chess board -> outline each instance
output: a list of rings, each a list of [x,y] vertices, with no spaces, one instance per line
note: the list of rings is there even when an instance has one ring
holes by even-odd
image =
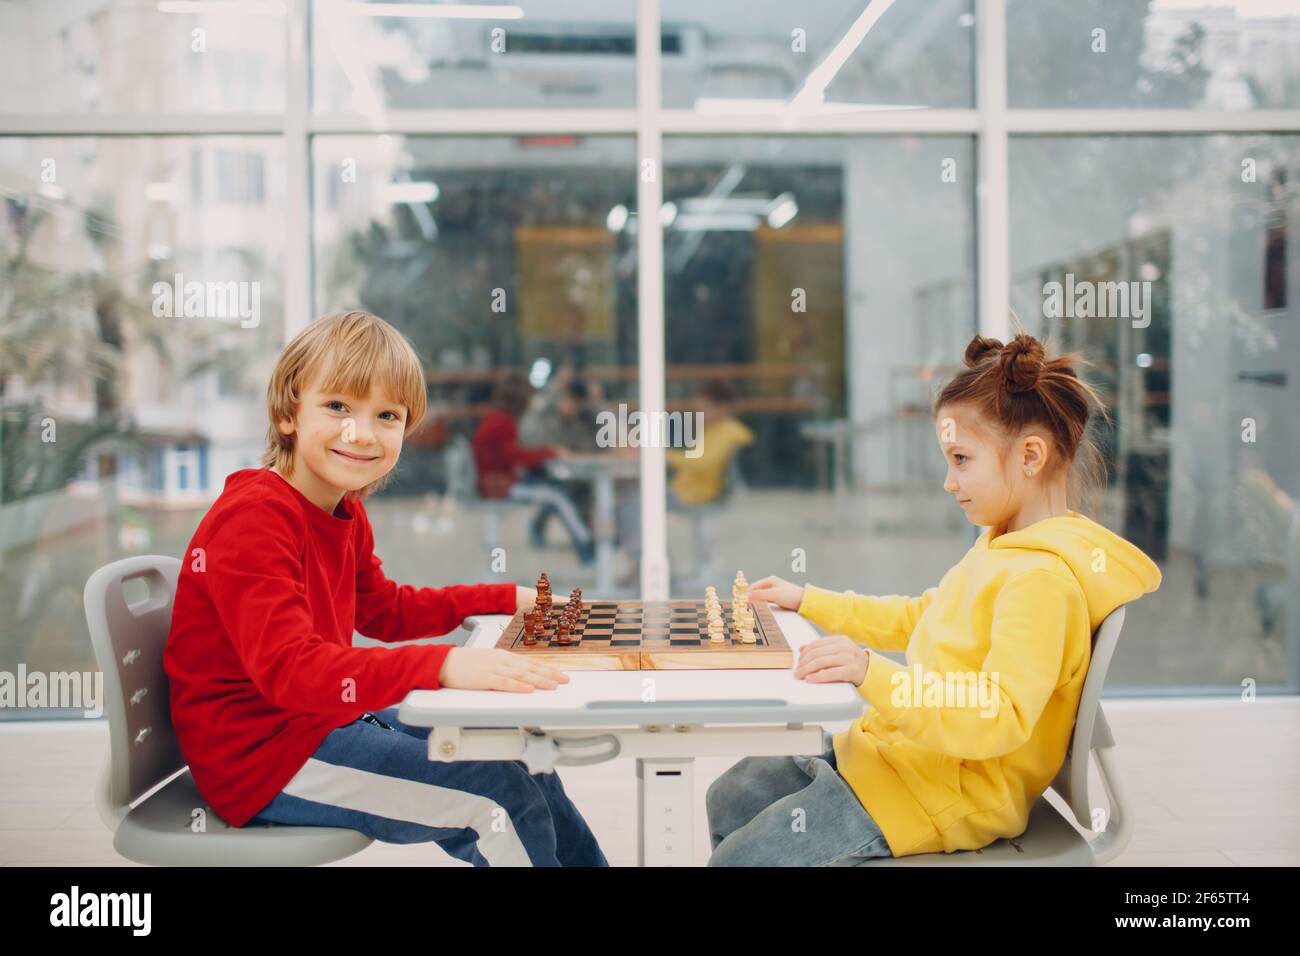
[[[534,646],[523,645],[523,612],[517,612],[507,625],[496,646],[569,670],[744,669],[789,669],[793,664],[793,654],[767,602],[751,603],[755,621],[756,644],[743,644],[733,637],[730,602],[724,602],[722,609],[728,636],[723,644],[710,642],[703,600],[647,601],[585,601],[571,645],[563,646],[553,643],[554,627],[550,622]]]

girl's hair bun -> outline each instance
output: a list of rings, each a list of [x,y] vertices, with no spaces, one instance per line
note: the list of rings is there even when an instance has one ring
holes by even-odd
[[[1017,335],[1012,341],[1002,348],[999,360],[1000,367],[1006,390],[1013,394],[1031,391],[1035,388],[1044,369],[1045,352],[1041,343],[1031,336],[1022,333]]]
[[[977,335],[969,343],[964,356],[964,364],[970,368],[974,368],[991,355],[1000,352],[1003,348],[1003,343],[996,339],[987,338]]]

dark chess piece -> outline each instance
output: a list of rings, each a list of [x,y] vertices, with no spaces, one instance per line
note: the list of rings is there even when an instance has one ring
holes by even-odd
[[[554,642],[560,646],[568,646],[572,644],[571,627],[567,618],[562,615],[556,627],[555,637]]]

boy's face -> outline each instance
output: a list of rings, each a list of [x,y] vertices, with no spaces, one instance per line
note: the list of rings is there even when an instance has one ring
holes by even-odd
[[[1009,515],[1016,514],[1022,490],[1007,464],[1007,450],[999,435],[994,434],[967,408],[960,406],[945,406],[939,410],[935,421],[936,435],[948,467],[943,489],[954,496],[970,522],[976,526],[999,527]]]
[[[367,397],[322,391],[314,381],[302,394],[294,421],[279,422],[281,434],[295,435],[295,482],[313,480],[322,495],[355,491],[379,479],[395,466],[401,451],[408,412],[406,408],[381,389],[375,387]]]

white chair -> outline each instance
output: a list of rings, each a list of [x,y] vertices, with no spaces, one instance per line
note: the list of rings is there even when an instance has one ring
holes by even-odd
[[[1113,860],[1126,846],[1132,835],[1131,807],[1119,782],[1112,753],[1115,743],[1100,705],[1100,695],[1126,615],[1122,605],[1104,619],[1094,636],[1092,653],[1066,758],[1050,787],[1062,798],[1081,827],[1093,831],[1093,809],[1088,797],[1089,757],[1094,755],[1110,807],[1107,823],[1092,841],[1082,836],[1045,796],[1040,796],[1031,809],[1026,830],[1017,837],[998,840],[980,850],[932,853],[866,860],[859,866],[1098,866]]]
[[[114,849],[129,860],[154,865],[239,866],[317,865],[345,858],[371,845],[371,838],[353,829],[256,825],[235,829],[219,817],[200,795],[180,751],[171,724],[168,681],[163,666],[163,651],[169,633],[180,562],[174,557],[151,555],[123,559],[101,568],[90,576],[84,591],[85,613],[98,666],[104,675],[105,711],[109,723],[110,749],[94,794],[100,817],[114,833]],[[138,580],[147,586],[146,596],[128,603],[123,584]],[[220,735],[221,726],[213,726],[211,734]]]

